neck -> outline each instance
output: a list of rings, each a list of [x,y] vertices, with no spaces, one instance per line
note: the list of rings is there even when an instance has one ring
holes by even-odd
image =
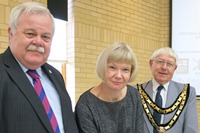
[[[122,100],[126,95],[127,89],[126,85],[123,89],[119,90],[114,90],[110,88],[107,87],[104,83],[100,83],[100,84],[94,87],[91,91],[91,93],[92,93],[97,97],[102,100],[108,102],[116,102]]]

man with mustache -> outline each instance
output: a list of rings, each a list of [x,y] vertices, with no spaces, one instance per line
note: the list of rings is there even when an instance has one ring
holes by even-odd
[[[11,11],[10,20],[8,31],[9,37],[9,46],[4,53],[0,54],[0,133],[78,133],[76,124],[72,110],[71,101],[65,87],[64,81],[60,72],[50,65],[46,63],[48,57],[50,53],[50,50],[55,28],[53,17],[47,8],[40,4],[35,2],[28,2],[17,6]]]

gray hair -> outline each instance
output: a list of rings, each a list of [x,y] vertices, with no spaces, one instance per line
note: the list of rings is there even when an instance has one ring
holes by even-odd
[[[137,71],[137,60],[135,55],[132,50],[128,45],[128,44],[121,42],[116,42],[104,49],[97,59],[96,70],[98,77],[102,80],[104,80],[105,76],[105,71],[107,67],[108,63],[108,61],[113,61],[126,63],[130,63],[131,65],[131,73],[130,77],[129,82],[133,82],[131,81],[135,80]]]
[[[177,55],[173,49],[168,47],[165,47],[155,50],[150,59],[154,60],[157,56],[162,55],[166,55],[171,57],[171,58],[175,59],[176,66],[177,64],[178,56]]]
[[[51,18],[53,26],[53,32],[54,34],[55,26],[54,18],[53,16],[50,12],[45,6],[40,3],[34,2],[27,2],[22,4],[21,4],[13,8],[10,14],[10,21],[9,25],[13,34],[17,33],[16,32],[17,26],[18,26],[18,22],[19,18],[22,13],[29,14],[45,14],[49,15],[50,19]]]

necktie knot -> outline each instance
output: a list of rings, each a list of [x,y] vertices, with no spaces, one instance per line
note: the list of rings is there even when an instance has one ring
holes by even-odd
[[[164,87],[161,85],[159,87],[158,85],[157,92],[158,93],[162,92],[161,91]]]
[[[36,70],[30,70],[30,68],[27,72],[31,78],[36,79],[40,78],[39,77],[39,76]]]

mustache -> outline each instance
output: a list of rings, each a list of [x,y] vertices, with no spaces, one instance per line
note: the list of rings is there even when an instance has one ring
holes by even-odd
[[[46,52],[44,51],[46,50],[42,47],[40,47],[33,45],[29,45],[27,49],[27,50],[32,51],[36,51],[42,53]]]

